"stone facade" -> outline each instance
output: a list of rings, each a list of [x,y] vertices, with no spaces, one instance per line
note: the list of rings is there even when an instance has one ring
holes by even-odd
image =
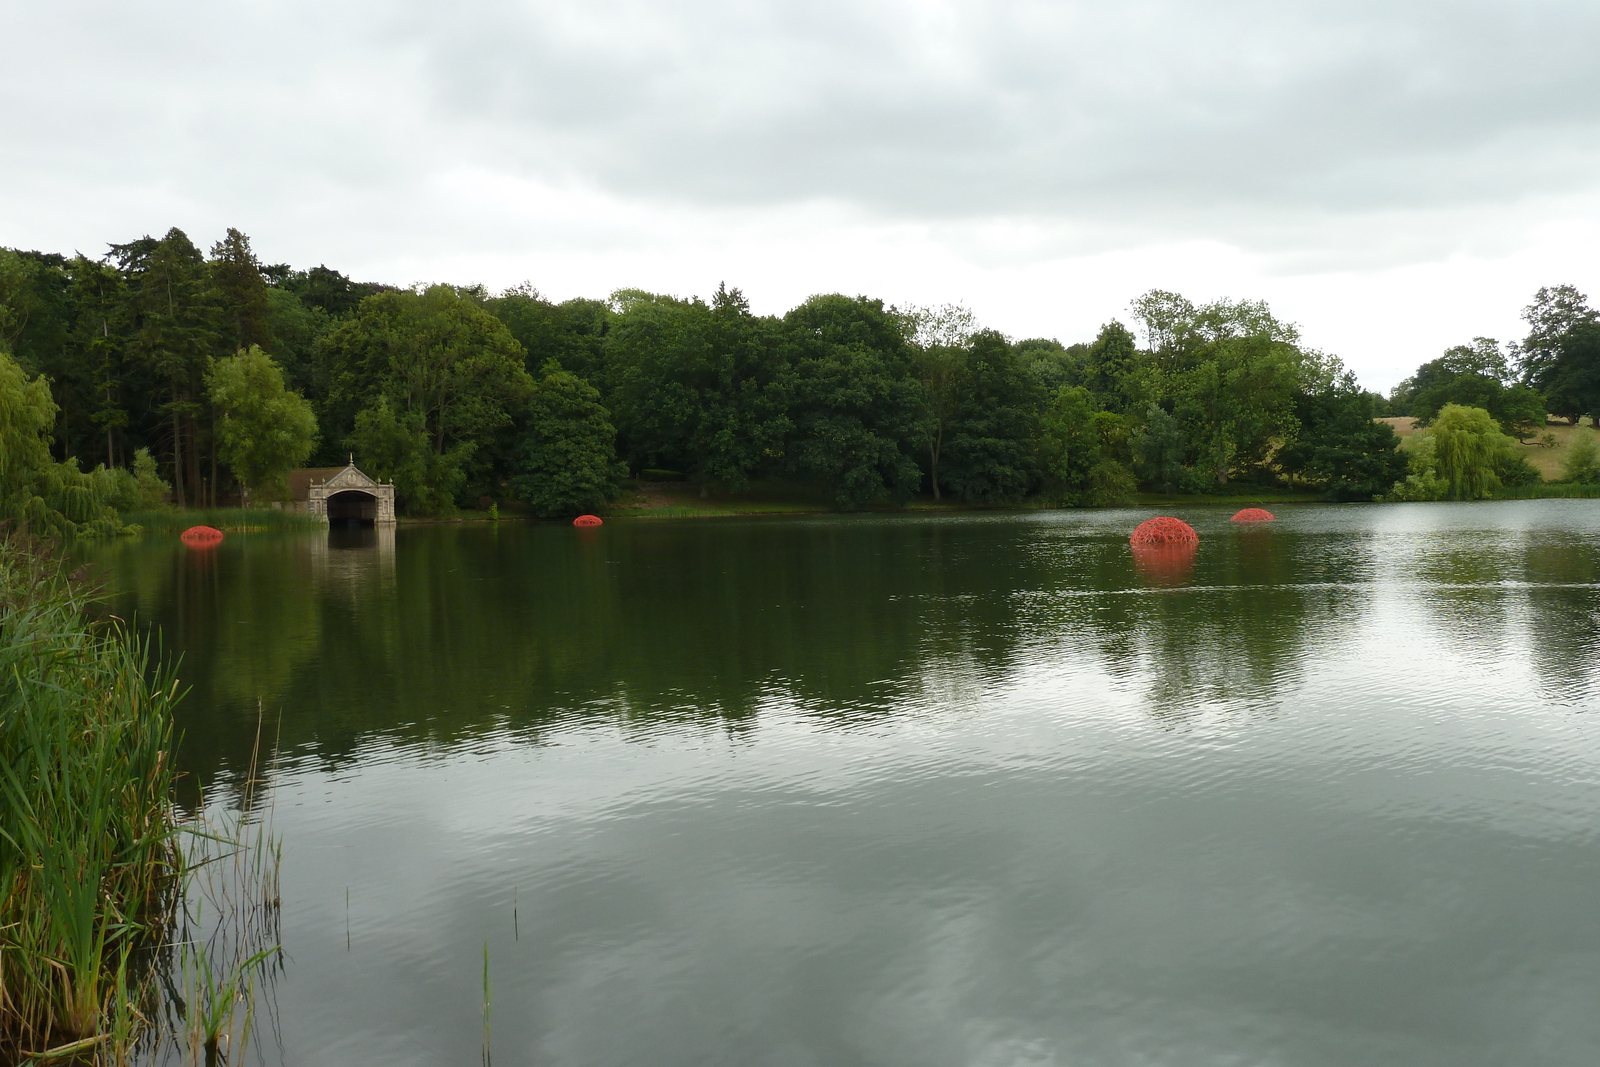
[[[293,473],[306,475],[304,506],[306,513],[331,518],[360,519],[381,526],[395,524],[394,485],[377,482],[356,468],[352,461],[343,468],[311,470]],[[291,477],[291,487],[298,488],[295,483],[302,480]]]

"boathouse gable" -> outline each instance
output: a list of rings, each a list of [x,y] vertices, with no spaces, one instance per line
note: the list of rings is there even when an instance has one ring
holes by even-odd
[[[288,478],[292,510],[325,517],[329,522],[355,522],[363,524],[386,525],[396,523],[393,483],[380,483],[357,468],[353,460],[342,468],[308,468],[290,472]]]

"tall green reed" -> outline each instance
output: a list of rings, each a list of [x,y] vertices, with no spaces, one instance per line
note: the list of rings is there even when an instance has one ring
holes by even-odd
[[[181,866],[172,817],[172,708],[179,695],[171,670],[152,666],[149,644],[114,619],[92,624],[86,611],[93,598],[42,546],[14,533],[0,539],[0,1062],[43,1056],[117,1062],[148,1015],[147,977],[141,963],[167,927]]]
[[[248,769],[232,803],[208,803],[204,791],[196,815],[183,823],[183,892],[178,908],[179,928],[164,972],[168,979],[168,1012],[172,1022],[167,1034],[190,1064],[240,1063],[257,1025],[258,983],[269,988],[284,965],[279,938],[281,842],[272,831],[272,805],[260,803],[263,716],[258,714],[256,741]]]
[[[324,517],[265,507],[251,508],[172,509],[168,508],[126,512],[120,517],[124,523],[137,526],[145,533],[178,533],[196,525],[208,525],[225,531],[280,530],[326,528]]]

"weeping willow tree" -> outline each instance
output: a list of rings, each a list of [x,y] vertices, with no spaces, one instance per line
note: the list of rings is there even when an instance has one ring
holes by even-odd
[[[114,505],[124,483],[133,479],[127,473],[100,468],[85,474],[74,460],[58,462],[51,458],[49,432],[56,422],[57,408],[43,376],[30,378],[7,352],[0,348],[0,522],[25,526],[35,534],[58,536],[99,536],[114,533],[121,528]]]
[[[1504,465],[1508,453],[1514,453],[1515,443],[1501,432],[1499,425],[1485,409],[1454,404],[1445,404],[1428,430],[1426,444],[1430,447],[1433,470],[1446,487],[1445,498],[1455,500],[1474,500],[1490,497],[1500,486],[1502,481],[1496,469]]]

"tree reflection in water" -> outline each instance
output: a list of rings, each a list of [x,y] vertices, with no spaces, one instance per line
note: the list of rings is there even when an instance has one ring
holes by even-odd
[[[1266,527],[1231,525],[1226,509],[1203,521],[1198,552],[1155,556],[1131,552],[1125,537],[1138,517],[1116,512],[1059,512],[1044,515],[612,522],[593,532],[555,524],[459,524],[231,538],[205,561],[157,539],[102,550],[119,587],[115,609],[161,627],[193,692],[181,709],[184,766],[206,779],[244,767],[258,699],[282,718],[282,749],[337,765],[371,742],[447,745],[500,730],[530,742],[575,725],[604,722],[629,731],[684,718],[742,730],[777,699],[839,724],[916,714],[955,695],[981,711],[983,693],[1033,669],[1096,672],[1139,692],[1149,712],[1174,725],[1211,712],[1270,711],[1311,654],[1355,637],[1366,623],[1377,578],[1390,579],[1402,559],[1413,580],[1467,582],[1475,589],[1429,593],[1452,598],[1488,654],[1504,647],[1507,597],[1484,582],[1594,571],[1594,557],[1551,536],[1507,556],[1503,540],[1474,554],[1470,531],[1437,552],[1399,552],[1371,520],[1383,512],[1348,506],[1298,509]],[[1561,651],[1551,684],[1572,689],[1588,682],[1569,646],[1594,639],[1587,613],[1532,612],[1539,647]],[[1517,594],[1556,604],[1559,592]]]

